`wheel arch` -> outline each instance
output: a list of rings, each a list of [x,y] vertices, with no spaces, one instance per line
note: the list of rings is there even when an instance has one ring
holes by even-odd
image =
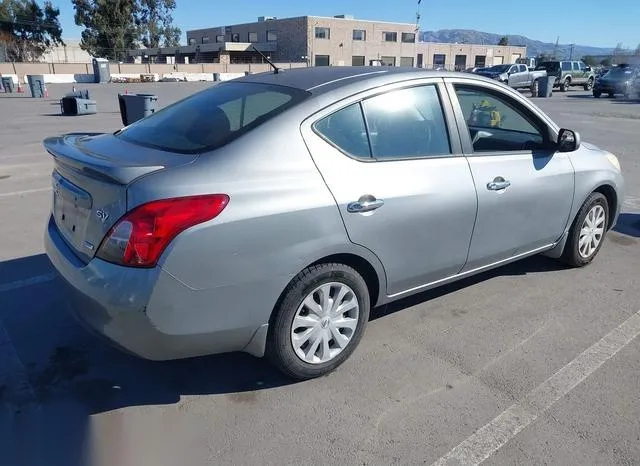
[[[598,192],[604,195],[607,200],[607,202],[609,209],[609,217],[608,222],[607,229],[610,229],[613,225],[617,213],[618,203],[618,196],[616,190],[609,184],[602,184],[593,190],[592,192]]]

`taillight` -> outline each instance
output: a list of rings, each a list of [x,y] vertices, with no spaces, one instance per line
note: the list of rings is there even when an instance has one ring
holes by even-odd
[[[123,216],[109,231],[102,242],[97,252],[97,257],[104,260],[122,265],[137,267],[151,267],[155,266],[166,246],[181,232],[198,224],[211,220],[220,214],[229,202],[229,196],[222,194],[215,194],[157,200],[138,206]]]

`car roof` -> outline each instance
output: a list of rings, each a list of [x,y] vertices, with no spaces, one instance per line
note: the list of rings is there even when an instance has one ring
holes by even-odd
[[[467,73],[428,70],[404,67],[343,66],[336,67],[306,67],[280,70],[277,74],[272,72],[257,73],[234,79],[235,82],[246,82],[279,85],[295,88],[309,92],[314,95],[323,94],[347,86],[371,80],[376,80],[376,85],[382,85],[398,81],[428,77],[463,76],[467,78],[475,76],[480,80],[486,80],[486,78]]]

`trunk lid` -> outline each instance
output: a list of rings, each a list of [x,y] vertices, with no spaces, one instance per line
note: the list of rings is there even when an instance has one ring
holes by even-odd
[[[116,221],[127,212],[127,186],[138,178],[151,173],[193,162],[198,155],[176,154],[140,146],[123,140],[112,134],[82,134],[67,134],[67,135],[45,139],[44,146],[54,159],[54,169],[52,175],[53,196],[52,209],[52,216],[61,234],[68,244],[84,262],[88,262],[95,254],[103,238]]]

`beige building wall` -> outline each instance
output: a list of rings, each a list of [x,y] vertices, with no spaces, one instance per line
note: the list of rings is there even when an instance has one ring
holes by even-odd
[[[402,33],[409,34],[416,40],[415,26],[408,24],[379,22],[349,19],[314,17],[309,17],[308,32],[309,54],[314,64],[318,64],[318,57],[329,57],[329,65],[334,66],[351,66],[354,62],[353,57],[364,57],[364,64],[368,65],[371,60],[379,60],[385,58],[392,58],[396,65],[400,67],[401,57],[408,59],[415,57],[417,44],[413,42],[402,42]],[[316,38],[316,28],[328,28],[329,38]],[[354,31],[364,31],[364,40],[354,40]],[[385,41],[385,33],[395,33],[395,41]]]

